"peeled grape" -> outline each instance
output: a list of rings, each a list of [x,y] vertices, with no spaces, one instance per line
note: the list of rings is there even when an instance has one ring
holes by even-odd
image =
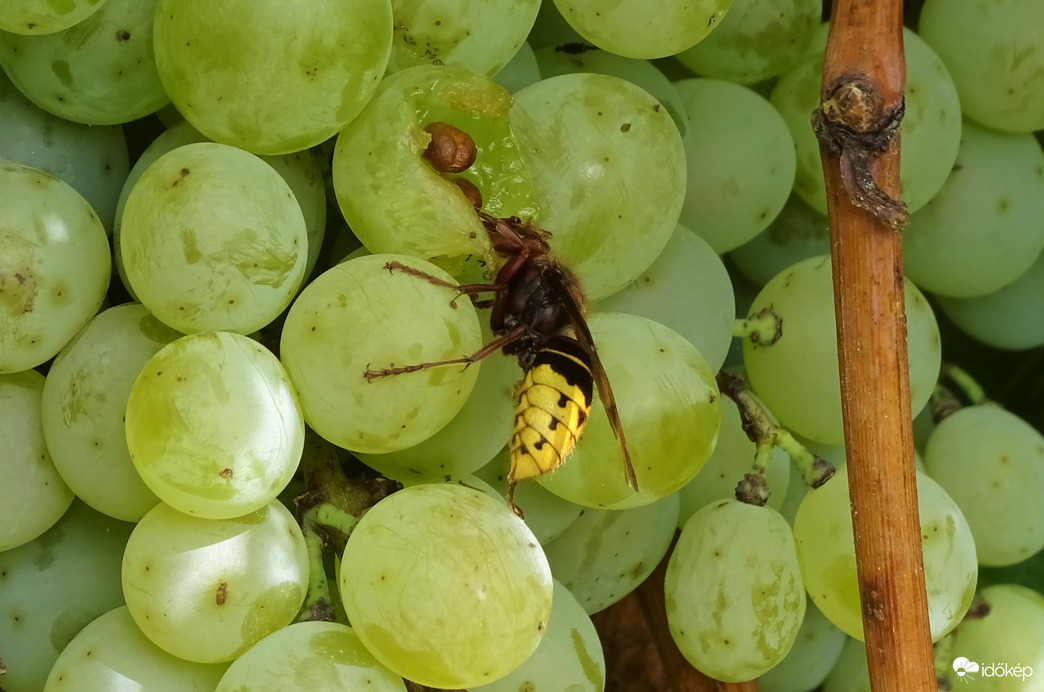
[[[99,9],[107,0],[73,0],[69,2],[55,2],[51,0],[8,0],[0,9],[0,30],[8,31],[19,34],[45,34],[60,31],[81,22]]]
[[[678,225],[664,249],[648,269],[623,289],[598,303],[595,309],[600,312],[620,312],[638,315],[658,322],[681,334],[700,351],[712,373],[719,370],[731,345],[736,312],[732,283],[723,262],[704,239],[682,225]],[[699,296],[699,301],[693,301],[692,296]]]
[[[200,664],[177,658],[156,646],[139,630],[125,605],[103,614],[81,630],[58,657],[44,687],[44,692],[83,692],[89,690],[104,690],[108,692],[138,692],[142,690],[154,690],[158,692],[213,692],[227,667],[222,664]]]
[[[521,152],[529,168],[541,207],[537,222],[554,235],[549,242],[555,254],[575,271],[590,300],[600,300],[623,288],[650,266],[674,232],[685,194],[685,151],[677,126],[661,104],[641,88],[623,79],[602,74],[572,73],[546,79],[516,93],[511,119]]]
[[[387,66],[392,37],[392,13],[390,0],[333,0],[326,2],[299,0],[289,4],[281,0],[226,0],[218,13],[207,0],[160,0],[156,10],[155,31],[156,62],[161,81],[177,108],[193,126],[213,140],[242,148],[256,154],[282,154],[302,150],[328,139],[347,125],[371,98]]]
[[[754,679],[784,659],[795,640],[805,613],[806,601],[793,536],[786,520],[774,510],[729,499],[706,505],[689,519],[682,531],[667,568],[664,585],[668,623],[672,635],[683,655],[701,672],[724,682],[739,682]]]
[[[516,670],[496,682],[471,688],[470,692],[602,692],[605,688],[605,662],[598,634],[588,615],[569,591],[560,582],[554,581],[553,605],[547,629],[534,653]]]
[[[0,256],[4,265],[0,283],[0,373],[18,372],[40,365],[55,355],[99,309],[108,286],[110,271],[109,248],[104,229],[90,205],[71,187],[48,173],[15,164],[0,162]]]
[[[743,340],[744,361],[751,384],[758,395],[785,426],[793,432],[818,442],[834,445],[843,443],[843,433],[831,264],[828,257],[814,257],[795,264],[775,277],[761,290],[748,312],[752,317],[767,307],[782,321],[781,337],[773,343]],[[941,360],[938,326],[931,308],[919,290],[911,282],[905,281],[907,334],[912,411],[915,416],[927,402],[935,386]]]
[[[394,672],[423,685],[441,688],[466,688],[499,680],[523,663],[536,648],[548,624],[552,595],[551,573],[539,545],[524,523],[500,502],[479,491],[456,485],[427,483],[391,494],[366,512],[349,537],[341,562],[340,589],[346,612],[358,636],[375,657]]]
[[[1040,40],[1040,31],[1044,23],[1044,6],[1036,0],[1006,0],[1002,2],[979,0],[926,0],[920,14],[919,34],[938,53],[953,78],[964,114],[988,127],[1002,131],[1027,132],[1044,128],[1044,48]]]
[[[750,89],[730,82],[706,79],[686,79],[674,83],[684,102],[690,126],[684,143],[688,168],[687,189],[681,215],[681,222],[705,239],[719,254],[739,246],[764,230],[783,208],[794,184],[795,166],[794,141],[784,120],[768,101]]]
[[[574,29],[586,39],[602,49],[630,58],[660,58],[678,53],[696,44],[708,35],[722,19],[733,0],[669,0],[657,4],[654,12],[644,0],[622,0],[613,4],[610,9],[600,0],[553,0],[562,15]]]
[[[965,333],[980,341],[996,348],[1014,350],[1029,349],[1044,345],[1044,320],[1037,319],[1044,311],[1044,251],[1028,271],[1015,281],[995,292],[975,298],[966,299],[938,298],[938,304],[944,314]]]
[[[706,464],[695,477],[679,491],[681,506],[678,525],[683,528],[689,517],[704,506],[716,500],[734,498],[737,484],[744,479],[744,474],[751,473],[755,457],[756,446],[743,430],[739,410],[731,398],[723,397],[721,401],[721,429],[715,448]],[[790,472],[791,461],[787,455],[777,447],[772,450],[764,477],[770,490],[767,506],[779,510],[788,494],[788,487],[791,481]]]
[[[282,361],[299,395],[307,423],[324,438],[340,447],[366,453],[380,453],[408,448],[434,435],[461,410],[474,386],[481,365],[439,367],[367,381],[367,370],[445,360],[468,355],[480,349],[481,339],[477,314],[467,298],[454,302],[455,292],[401,271],[389,271],[385,265],[395,261],[450,282],[452,277],[431,264],[402,255],[372,255],[355,258],[332,268],[311,282],[294,302],[284,324],[280,349]]]
[[[620,510],[602,510],[586,508],[562,533],[544,548],[554,577],[568,589],[588,614],[594,614],[621,600],[639,586],[652,572],[667,553],[676,532],[679,504],[677,495],[670,495],[660,501],[640,507]]]
[[[123,589],[129,611],[138,627],[152,642],[174,656],[199,663],[216,663],[236,659],[263,637],[289,624],[303,603],[308,582],[308,561],[303,534],[291,514],[277,501],[260,510],[234,519],[213,520],[189,516],[161,503],[144,516],[133,531],[125,551],[122,568]]]
[[[806,610],[794,644],[784,659],[757,679],[759,692],[810,692],[823,683],[840,656],[848,637],[820,612],[811,599],[806,598]]]
[[[817,0],[733,0],[731,7],[719,24],[705,39],[676,56],[681,63],[705,77],[728,80],[742,84],[754,84],[778,75],[790,69],[800,58],[808,45],[817,26],[822,12],[822,3]]]
[[[922,290],[954,298],[972,298],[992,293],[1013,282],[1026,273],[1044,248],[1044,153],[1032,134],[1010,134],[995,132],[966,121],[963,127],[960,149],[952,172],[941,190],[919,211],[913,215],[903,234],[904,271]]]
[[[536,209],[533,189],[510,124],[511,94],[487,77],[458,66],[421,66],[402,71],[384,79],[372,101],[338,137],[333,163],[333,179],[339,206],[357,238],[373,253],[403,253],[444,264],[453,272],[470,254],[481,258],[489,249],[488,237],[473,208],[454,182],[438,174],[423,154],[432,138],[424,128],[434,122],[444,122],[466,131],[477,147],[476,163],[457,176],[476,185],[483,194],[484,208],[490,214],[532,216]]]
[[[573,454],[554,472],[537,477],[538,482],[553,493],[578,504],[605,509],[620,509],[652,503],[678,491],[700,471],[714,448],[720,425],[720,396],[714,376],[699,351],[678,333],[652,320],[621,313],[593,314],[588,323],[600,358],[612,387],[639,488],[636,492],[626,483],[621,448],[601,404],[595,403]]]
[[[906,62],[905,112],[899,129],[902,143],[900,170],[901,197],[912,213],[924,206],[939,190],[949,175],[956,158],[961,135],[961,102],[944,64],[926,43],[910,30],[904,30],[903,38]],[[786,121],[794,138],[797,154],[797,165],[794,189],[807,203],[822,214],[826,215],[826,198],[819,144],[810,124],[810,113],[819,106],[823,57],[822,50],[807,55],[794,68],[780,77],[771,95],[771,101]]]
[[[129,168],[127,146],[122,130],[115,126],[87,126],[67,121],[50,114],[29,101],[0,70],[0,156],[10,161],[45,171],[67,182],[89,202],[108,233],[112,231],[117,197]]]
[[[418,65],[459,65],[489,76],[497,73],[518,51],[534,23],[541,0],[503,0],[492,2],[476,3],[469,0],[392,0],[392,9],[395,20],[391,54],[388,65],[389,73]]]
[[[273,354],[246,336],[225,332],[201,332],[172,341],[149,359],[131,389],[126,408],[126,442],[135,467],[146,484],[163,501],[185,513],[209,519],[228,519],[259,510],[276,498],[296,471],[304,445],[304,426],[300,406],[287,375]]]
[[[799,508],[794,524],[794,533],[803,578],[809,594],[823,613],[836,625],[852,637],[863,639],[863,629],[849,496],[847,468],[840,468],[834,476],[822,486],[807,493]],[[935,481],[918,470],[917,475],[917,492],[930,628],[933,641],[937,641],[955,627],[967,611],[974,595],[977,573],[976,546],[967,523],[957,505]]]
[[[120,560],[133,526],[98,513],[75,500],[60,521],[37,539],[14,549],[0,551],[0,656],[8,671],[1,677],[5,692],[40,692],[58,655],[80,630],[100,615],[124,603],[119,584]]]
[[[69,486],[79,497],[96,510],[125,521],[137,521],[159,501],[142,480],[131,460],[126,441],[125,426],[128,399],[135,380],[149,359],[165,345],[182,336],[154,319],[141,304],[126,304],[101,312],[63,349],[50,368],[43,390],[42,408],[44,433],[55,467]]]
[[[180,331],[225,330],[248,334],[270,323],[288,305],[302,281],[307,255],[307,237],[301,209],[287,183],[258,157],[233,147],[210,142],[184,145],[164,155],[149,166],[134,185],[123,211],[120,233],[121,252],[125,273],[137,297],[159,320]]]
[[[775,276],[797,262],[816,256],[824,255],[830,252],[829,226],[827,217],[814,210],[796,194],[792,194],[780,213],[766,229],[744,244],[729,252],[729,257],[744,276],[759,286],[764,286]]]
[[[312,621],[296,623],[272,633],[257,643],[230,666],[217,686],[217,692],[241,692],[247,690],[307,690],[311,692],[406,692],[402,679],[380,664],[364,646],[352,629],[340,623]]]
[[[1044,494],[1044,437],[1025,421],[1004,409],[990,405],[964,407],[940,422],[930,436],[925,451],[926,472],[951,496],[966,518],[975,542],[980,565],[1003,566],[1018,563],[1044,548],[1044,512],[1040,511],[1040,499]]]
[[[0,486],[0,551],[9,550],[33,540],[55,524],[68,508],[73,499],[73,494],[54,467],[45,444],[41,416],[41,399],[45,384],[44,377],[34,370],[10,374],[0,374],[0,435],[6,451],[0,457],[0,476],[4,481]]]
[[[170,101],[158,76],[153,50],[153,19],[159,0],[107,0],[95,12],[82,21],[59,32],[36,36],[21,36],[5,33],[0,34],[0,63],[13,83],[31,100],[45,110],[61,118],[91,125],[110,125],[128,122],[149,115]]]

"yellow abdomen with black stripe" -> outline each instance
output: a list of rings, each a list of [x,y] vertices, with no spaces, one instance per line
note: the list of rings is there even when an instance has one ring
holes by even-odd
[[[574,447],[590,412],[593,393],[593,377],[590,357],[575,339],[564,336],[555,336],[538,352],[519,389],[519,400],[515,415],[515,423],[510,446],[510,464],[509,481],[514,482],[548,473],[562,464]]]

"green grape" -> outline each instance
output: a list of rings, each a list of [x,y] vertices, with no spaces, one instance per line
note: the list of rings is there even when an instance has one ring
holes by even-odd
[[[685,201],[681,214],[681,222],[705,239],[719,254],[738,247],[765,229],[784,207],[794,182],[795,160],[794,143],[786,124],[771,104],[752,90],[733,83],[707,79],[685,79],[674,84],[684,100],[690,123],[690,132],[685,141],[688,177]]]
[[[652,572],[667,553],[675,534],[679,509],[678,495],[674,494],[646,506],[621,510],[600,510],[587,508],[555,539],[545,546],[545,552],[554,577],[568,589],[588,614],[594,614],[621,600],[639,586]]]
[[[482,361],[474,387],[463,406],[453,419],[432,436],[408,448],[379,454],[356,453],[358,458],[372,468],[391,478],[400,479],[403,475],[432,476],[469,474],[485,466],[510,439],[513,427],[516,398],[513,394],[513,386],[521,378],[517,360],[498,351]],[[492,340],[487,327],[482,330],[485,344]]]
[[[389,671],[370,654],[351,628],[338,622],[298,622],[272,633],[257,643],[230,666],[217,687],[217,692],[243,692],[249,690],[307,690],[311,692],[407,692],[403,680]]]
[[[35,104],[60,118],[90,125],[110,125],[128,122],[149,115],[170,101],[158,76],[153,51],[153,18],[158,0],[107,0],[91,16],[63,31],[40,36],[23,36],[0,32],[0,63],[13,83]]]
[[[43,376],[32,370],[11,374],[0,374],[0,437],[6,450],[0,457],[0,478],[4,479],[0,487],[0,551],[9,550],[35,539],[56,523],[66,511],[73,499],[73,494],[54,467],[45,443],[41,418],[41,401],[45,383]]]
[[[984,296],[968,299],[955,299],[940,297],[937,303],[944,314],[965,333],[978,340],[996,348],[1012,350],[1025,350],[1044,345],[1044,321],[1038,319],[1044,311],[1044,253],[1042,253],[1026,273],[1015,281],[997,291]]]
[[[465,403],[474,386],[481,365],[439,367],[367,381],[366,371],[458,358],[476,352],[482,344],[477,314],[468,299],[455,300],[453,291],[401,271],[389,271],[385,266],[394,261],[451,282],[451,277],[429,263],[402,255],[361,256],[336,266],[312,281],[295,301],[284,323],[280,347],[281,359],[299,395],[307,424],[324,438],[340,447],[366,453],[382,453],[409,448],[432,436],[452,420]]]
[[[1002,131],[1028,132],[1044,128],[1044,47],[1039,37],[1044,22],[1044,6],[1037,0],[1005,0],[1001,2],[981,0],[925,0],[920,16],[919,34],[939,54],[953,78],[964,114],[988,127]]]
[[[681,506],[678,523],[680,529],[696,511],[716,500],[734,498],[737,484],[744,479],[744,474],[751,473],[755,457],[756,447],[743,429],[739,410],[731,398],[723,397],[721,403],[721,428],[717,443],[707,463],[695,477],[679,491]],[[778,448],[774,448],[771,453],[765,476],[770,491],[767,506],[778,511],[788,495],[788,488],[791,481],[789,456]]]
[[[823,685],[823,692],[872,692],[870,684],[867,656],[864,643],[857,639],[847,638],[840,656],[834,666]]]
[[[350,535],[342,559],[339,581],[346,613],[360,639],[377,659],[397,674],[428,687],[467,688],[500,679],[522,664],[537,646],[548,622],[552,599],[552,577],[545,557],[530,530],[504,504],[477,490],[451,484],[427,484],[404,489],[381,500],[364,515]]]
[[[851,636],[861,640],[864,634],[857,577],[847,469],[839,468],[833,478],[819,488],[808,492],[801,504],[794,522],[794,534],[804,582],[809,594],[823,613],[837,626]],[[955,627],[967,611],[974,595],[977,572],[976,546],[967,522],[956,504],[936,482],[922,472],[917,472],[917,491],[930,628],[933,641],[937,641]]]
[[[51,366],[43,389],[42,408],[44,435],[55,467],[75,494],[95,510],[126,521],[137,521],[159,501],[142,480],[132,462],[127,447],[124,422],[132,386],[148,360],[165,345],[181,336],[155,319],[140,304],[127,304],[108,309],[95,317],[63,350]]]
[[[514,501],[524,512],[524,520],[541,545],[546,545],[563,533],[582,513],[583,507],[558,497],[536,483],[522,483],[517,486],[514,496]],[[506,447],[483,467],[475,472],[476,476],[490,484],[506,500],[509,490],[508,476],[510,464],[508,448]]]
[[[818,0],[734,0],[728,12],[711,34],[691,48],[680,53],[676,57],[682,64],[703,76],[746,84],[758,83],[786,72],[799,60],[808,45],[819,22],[823,4]]]
[[[708,504],[693,515],[683,529],[668,564],[664,584],[668,625],[674,639],[685,658],[704,674],[728,683],[752,680],[782,661],[793,645],[805,614],[806,600],[790,525],[774,510],[729,499]]]
[[[962,132],[961,144],[953,171],[940,191],[926,206],[912,216],[903,234],[904,272],[922,289],[944,297],[971,298],[992,293],[1013,282],[1026,273],[1044,248],[1044,178],[1044,153],[1032,134],[1000,134],[965,121]]]
[[[967,617],[956,631],[952,647],[953,654],[958,657],[953,664],[954,672],[949,678],[953,689],[957,688],[956,680],[965,677],[956,675],[957,661],[962,658],[978,664],[978,668],[967,672],[965,682],[972,682],[976,689],[992,692],[1033,692],[1040,689],[1039,676],[1044,669],[1044,596],[1038,591],[1015,585],[1000,584],[984,588],[978,596],[984,601],[984,614],[978,617]],[[1022,670],[1011,671],[1016,666]]]
[[[604,509],[622,509],[655,502],[679,490],[695,476],[707,461],[717,440],[720,423],[720,396],[715,378],[699,351],[682,336],[655,321],[621,313],[602,313],[591,316],[589,326],[615,396],[617,406],[639,487],[637,492],[626,483],[621,448],[601,404],[595,404],[573,454],[557,471],[537,477],[539,483],[555,494],[577,504]]]
[[[926,43],[910,30],[904,30],[903,39],[906,61],[906,89],[905,112],[899,129],[902,145],[900,172],[901,196],[911,213],[923,207],[940,189],[950,173],[956,158],[961,136],[961,103],[944,64]],[[826,198],[819,144],[811,126],[810,113],[819,106],[823,60],[822,51],[806,55],[797,66],[780,77],[771,95],[771,101],[788,124],[796,146],[797,168],[793,190],[822,215],[826,214]],[[819,40],[813,38],[813,46],[819,45]]]
[[[991,405],[963,407],[939,423],[928,439],[925,455],[926,472],[951,496],[964,515],[974,537],[980,565],[1003,566],[1018,563],[1044,548],[1044,512],[1040,512],[1040,499],[1044,494],[1044,437],[1025,421],[1004,409]]]
[[[587,40],[602,49],[630,58],[659,58],[679,53],[704,39],[722,19],[733,0],[670,0],[657,4],[654,11],[642,0],[620,0],[612,4],[611,10],[600,0],[553,0],[559,11],[572,27]]]
[[[528,42],[523,42],[522,46],[510,61],[492,77],[495,82],[512,93],[537,82],[542,78],[533,49]]]
[[[120,127],[90,127],[58,118],[34,105],[20,93],[0,70],[0,158],[45,171],[67,182],[89,202],[108,233],[112,232],[117,196],[129,169],[127,145]]]
[[[809,489],[804,480],[802,470],[795,464],[791,464],[789,480],[787,487],[787,492],[780,507],[777,509],[792,527],[799,507]]]
[[[0,684],[6,692],[38,692],[42,689],[53,664],[67,644],[93,619],[123,603],[119,582],[120,561],[133,525],[97,513],[79,501],[75,501],[60,521],[34,541],[13,549],[0,552],[0,658],[7,669]]]
[[[325,232],[326,216],[326,194],[318,164],[311,151],[305,150],[294,154],[259,157],[278,172],[294,194],[304,216],[308,247],[308,253],[303,276],[309,276],[316,263]],[[115,232],[113,237],[115,265],[126,288],[133,294],[123,263],[121,248],[121,220],[127,199],[140,177],[151,164],[165,154],[183,145],[210,141],[185,121],[181,120],[159,135],[141,155],[127,177],[117,202]]]
[[[161,502],[141,519],[127,543],[122,566],[123,590],[131,616],[144,634],[155,644],[173,656],[200,663],[216,663],[235,659],[264,637],[290,623],[302,605],[308,583],[308,559],[303,534],[290,512],[276,501],[257,511],[234,519],[215,520],[191,517]]]
[[[768,307],[782,322],[781,337],[773,343],[757,343],[746,338],[743,343],[744,360],[750,382],[757,394],[786,427],[795,433],[815,441],[830,445],[842,444],[844,439],[842,420],[831,263],[828,257],[814,257],[795,264],[775,277],[761,290],[748,312],[752,317]],[[907,335],[910,371],[911,408],[914,416],[924,407],[933,391],[939,371],[941,356],[938,326],[930,306],[919,290],[908,279],[905,283]]]
[[[130,456],[143,481],[162,500],[181,512],[209,519],[227,519],[253,512],[272,502],[296,471],[302,453],[305,431],[300,406],[288,377],[275,355],[249,338],[228,332],[202,332],[181,338],[163,347],[147,361],[130,390],[126,411],[126,437]]]
[[[658,322],[681,334],[700,351],[712,373],[719,370],[731,345],[736,312],[732,283],[723,262],[705,240],[685,227],[679,224],[659,257],[634,281],[615,294],[599,302],[595,309],[600,312],[620,312],[638,315]]]
[[[3,264],[0,285],[0,373],[18,372],[40,365],[55,355],[98,310],[108,287],[110,272],[109,247],[103,226],[89,204],[71,187],[48,173],[0,160],[0,260]]]
[[[390,0],[331,0],[327,2],[296,1],[290,5],[280,0],[226,0],[218,13],[208,0],[160,0],[156,11],[155,32],[156,63],[161,80],[175,106],[192,125],[213,140],[242,148],[256,154],[285,154],[311,147],[333,136],[348,124],[371,98],[388,63],[392,37],[392,13]]]
[[[522,155],[529,167],[542,206],[537,222],[555,235],[550,241],[555,254],[576,273],[590,300],[600,300],[623,288],[652,264],[674,232],[685,193],[685,150],[677,127],[665,108],[642,88],[622,79],[608,75],[577,73],[548,78],[516,93],[511,118]]]
[[[744,276],[759,286],[764,286],[775,276],[797,262],[816,256],[830,254],[830,241],[828,219],[810,207],[796,193],[791,195],[781,212],[766,229],[744,244],[729,252],[729,257]]]
[[[587,614],[570,592],[561,584],[555,580],[551,613],[547,629],[534,653],[517,669],[500,680],[489,684],[471,688],[470,692],[601,692],[605,689],[606,676],[605,662],[601,644],[594,626]]]
[[[222,144],[198,143],[182,146],[158,158],[144,171],[128,197],[121,219],[120,242],[124,269],[137,297],[159,320],[180,331],[225,330],[248,334],[270,323],[290,302],[302,281],[307,255],[307,237],[301,209],[287,183],[269,166],[247,152]]]
[[[73,0],[69,1],[41,0],[7,0],[0,9],[0,30],[27,35],[52,33],[66,29],[82,21],[98,10],[107,0]]]
[[[434,122],[446,122],[469,133],[477,148],[476,163],[458,176],[475,184],[483,194],[485,211],[500,216],[531,216],[535,210],[535,195],[508,120],[512,102],[510,94],[491,79],[461,67],[421,66],[402,71],[383,80],[374,98],[338,138],[333,163],[333,178],[338,204],[356,237],[373,253],[402,253],[447,264],[459,264],[466,255],[484,256],[490,247],[487,235],[473,208],[453,181],[438,174],[423,154],[432,137],[423,128]]]
[[[541,0],[501,0],[497,2],[474,3],[469,0],[392,0],[394,31],[388,69],[389,73],[420,65],[455,65],[492,76],[508,63],[520,48],[534,23]]]
[[[103,614],[81,630],[59,656],[47,679],[43,692],[83,692],[93,690],[112,692],[138,692],[142,690],[153,690],[157,692],[213,692],[228,665],[194,663],[175,657],[159,648],[141,633],[124,605]]]
[[[656,99],[670,114],[683,138],[688,128],[688,118],[682,98],[668,78],[649,61],[627,58],[586,45],[574,46],[546,46],[535,52],[542,77],[548,78],[564,74],[581,73],[603,74],[620,78],[639,86]]]
[[[810,599],[806,598],[806,611],[793,646],[782,661],[757,679],[759,692],[809,692],[822,684],[841,655],[847,636],[827,619]]]

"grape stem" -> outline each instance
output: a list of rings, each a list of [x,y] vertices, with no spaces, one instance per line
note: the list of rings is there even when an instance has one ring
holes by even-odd
[[[950,363],[945,363],[941,366],[940,375],[940,380],[948,380],[960,390],[970,405],[981,405],[989,402],[982,387],[964,370],[958,366]]]
[[[753,343],[765,346],[773,345],[782,335],[782,319],[768,307],[745,319],[737,320],[734,326],[733,337],[748,339]]]
[[[335,447],[307,428],[301,466],[307,490],[294,500],[296,516],[305,538],[310,570],[308,593],[298,620],[334,621],[334,616],[330,588],[323,562],[324,551],[328,549],[336,554],[342,553],[349,536],[359,520],[368,509],[392,492],[401,488],[399,483],[380,478],[369,480],[362,477],[350,478],[342,468]]]
[[[748,504],[763,505],[768,496],[768,487],[764,477],[767,460],[774,447],[778,447],[788,455],[801,471],[805,484],[817,489],[834,475],[835,469],[831,463],[809,451],[785,428],[776,424],[762,404],[749,390],[746,379],[742,374],[721,372],[716,377],[720,391],[731,398],[739,409],[743,430],[756,446],[755,458],[752,470],[737,487],[737,499]]]

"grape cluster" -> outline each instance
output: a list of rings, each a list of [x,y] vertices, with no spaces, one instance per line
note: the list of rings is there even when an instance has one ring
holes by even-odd
[[[663,563],[664,620],[682,655],[704,674],[729,683],[756,680],[764,692],[869,690],[847,483],[824,180],[809,113],[817,106],[828,29],[819,0],[629,0],[496,0],[224,0],[7,0],[0,10],[0,688],[6,692],[121,690],[451,690],[600,692],[617,684],[591,617],[627,597]],[[957,658],[1043,669],[1044,435],[996,402],[944,354],[936,307],[971,338],[1011,351],[1044,347],[1044,152],[1044,6],[1037,0],[923,0],[905,32],[907,84],[900,183],[912,216],[904,236],[910,388],[918,442],[917,488],[930,624],[942,690],[955,685]],[[524,427],[556,449],[533,482],[514,476]]]

